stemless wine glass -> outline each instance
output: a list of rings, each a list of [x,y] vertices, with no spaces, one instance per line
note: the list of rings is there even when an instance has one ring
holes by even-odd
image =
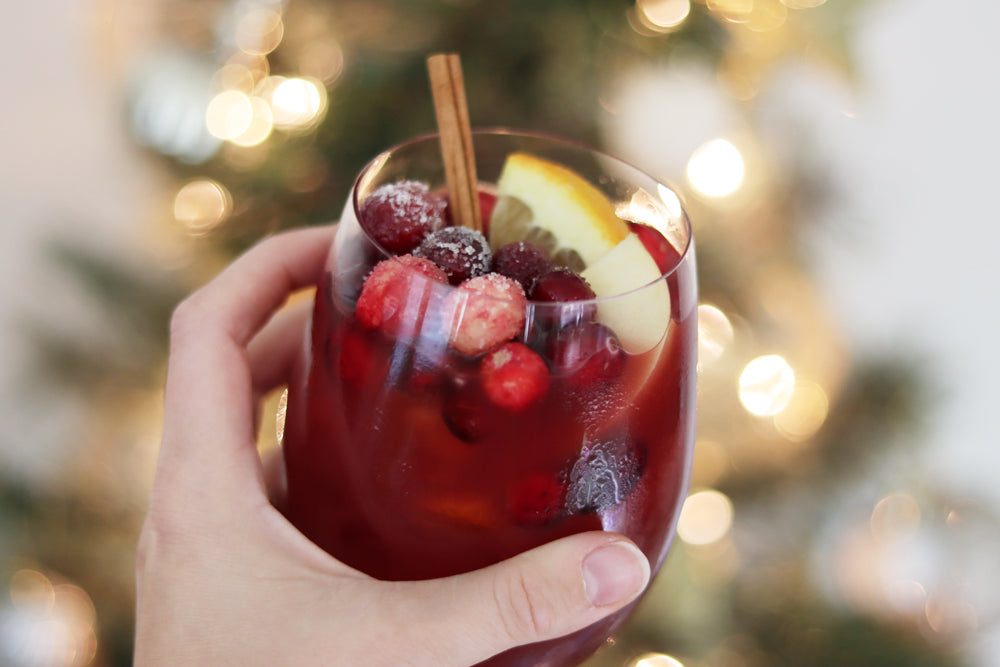
[[[288,518],[309,538],[346,564],[384,580],[429,579],[477,569],[565,535],[597,529],[619,532],[634,540],[657,572],[666,555],[687,485],[694,431],[697,294],[693,243],[689,221],[674,191],[633,167],[588,147],[546,136],[485,129],[473,134],[481,192],[492,193],[507,156],[519,151],[568,167],[600,190],[656,262],[661,276],[626,293],[583,301],[526,302],[524,324],[514,337],[546,361],[546,389],[538,399],[516,410],[494,404],[484,390],[482,357],[461,353],[450,343],[473,307],[468,293],[411,269],[391,327],[370,329],[357,320],[356,305],[364,282],[378,262],[395,259],[367,233],[359,212],[366,197],[381,185],[406,179],[424,182],[444,195],[445,174],[437,134],[421,137],[385,151],[363,169],[348,199],[316,297],[307,352],[308,376],[289,390],[283,446],[288,473]],[[627,614],[627,609],[568,637],[515,649],[487,661],[489,665],[569,665],[579,662],[601,645]]]

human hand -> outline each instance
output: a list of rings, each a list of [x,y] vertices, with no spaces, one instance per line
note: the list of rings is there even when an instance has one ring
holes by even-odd
[[[564,538],[479,571],[438,580],[383,583],[336,561],[297,531],[269,501],[278,493],[277,475],[270,476],[256,449],[256,412],[260,397],[300,372],[305,313],[273,315],[293,291],[317,283],[333,236],[330,228],[304,230],[278,235],[256,246],[178,307],[172,322],[162,441],[149,509],[138,545],[135,664],[139,667],[154,665],[350,665],[467,666],[514,646],[557,637],[584,627],[634,601],[649,579],[649,564],[639,550],[623,536],[596,531]]]

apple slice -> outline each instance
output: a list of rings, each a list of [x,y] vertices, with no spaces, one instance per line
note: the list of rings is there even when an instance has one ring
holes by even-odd
[[[593,264],[630,234],[627,224],[616,215],[613,204],[599,189],[577,173],[563,166],[527,153],[517,152],[508,156],[497,184],[499,195],[513,197],[529,207],[532,214],[531,225],[552,234],[558,247],[575,250],[586,265]]]
[[[664,280],[657,280],[663,275],[637,234],[629,233],[622,241],[583,271],[583,275],[599,299],[596,319],[614,331],[627,353],[640,354],[652,349],[662,340],[669,326],[671,309],[669,288]]]

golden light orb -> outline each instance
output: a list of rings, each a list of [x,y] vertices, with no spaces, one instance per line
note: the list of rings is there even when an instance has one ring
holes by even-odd
[[[687,166],[687,176],[690,183],[697,191],[710,197],[723,197],[736,191],[743,181],[745,168],[743,159],[738,149],[730,142],[724,139],[714,139],[700,146],[692,155]]]
[[[678,521],[677,534],[684,542],[694,545],[709,545],[721,539],[731,530],[734,514],[732,502],[725,494],[713,489],[708,489],[692,493],[685,501]]]
[[[744,407],[751,413],[758,416],[773,416],[781,412],[790,403],[795,387],[795,374],[785,359],[778,355],[765,355],[752,360],[744,369],[739,379],[739,398]]]
[[[303,77],[283,79],[272,91],[270,99],[275,126],[284,129],[301,129],[313,126],[322,116],[325,110],[327,101],[325,88],[318,81]]]
[[[689,15],[691,8],[690,0],[637,0],[636,5],[640,19],[646,27],[658,32],[668,32],[680,26]]]
[[[232,199],[228,190],[222,185],[212,179],[202,178],[188,182],[179,189],[174,198],[173,209],[174,218],[191,233],[197,235],[204,234],[228,218],[232,210]]]

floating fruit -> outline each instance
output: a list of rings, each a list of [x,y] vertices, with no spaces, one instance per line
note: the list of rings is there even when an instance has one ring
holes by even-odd
[[[597,304],[597,320],[606,325],[617,334],[625,351],[631,354],[640,354],[653,348],[663,339],[669,325],[671,311],[669,290],[657,264],[637,235],[630,234],[599,260],[585,269],[582,275],[594,291],[599,300]]]
[[[602,192],[579,174],[563,166],[526,153],[513,153],[507,158],[497,185],[500,195],[491,224],[492,237],[516,235],[517,230],[497,229],[498,224],[502,226],[524,225],[523,221],[505,209],[518,208],[513,203],[504,201],[504,197],[513,197],[531,210],[531,220],[528,226],[550,233],[555,239],[554,257],[561,249],[571,249],[579,255],[585,265],[590,265],[618,244],[628,233],[628,225],[615,214],[614,206]],[[516,238],[504,239],[504,243],[524,238],[535,241],[526,229]]]
[[[408,253],[418,246],[428,234],[444,226],[445,202],[431,193],[427,185],[417,181],[402,181],[383,185],[362,201],[360,208],[360,222],[369,235],[386,250],[394,254]]]
[[[451,284],[457,285],[471,278],[489,273],[491,266],[492,256],[487,239],[480,233],[468,227],[445,227],[429,234],[412,254],[431,260],[446,273]]]

